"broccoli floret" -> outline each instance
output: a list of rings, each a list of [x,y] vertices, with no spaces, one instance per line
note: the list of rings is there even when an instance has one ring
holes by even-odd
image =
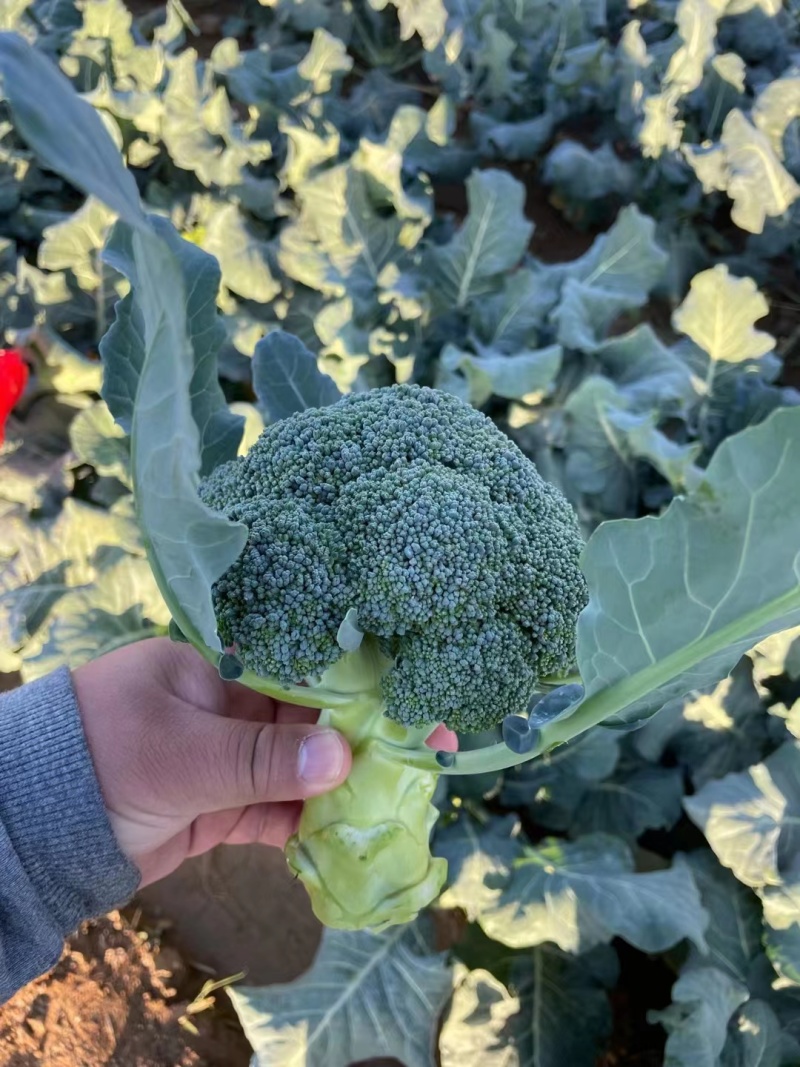
[[[236,564],[215,584],[213,595],[221,636],[247,668],[291,684],[319,676],[342,656],[336,633],[349,608],[356,611],[360,628],[373,635],[392,664],[381,679],[388,717],[408,727],[442,722],[459,731],[480,731],[526,709],[539,677],[563,670],[573,661],[575,623],[586,601],[586,587],[577,562],[583,544],[573,511],[561,493],[541,479],[533,464],[489,419],[451,394],[405,384],[348,396],[328,408],[306,410],[267,428],[246,456],[219,467],[201,484],[204,502],[249,527],[247,546]]]

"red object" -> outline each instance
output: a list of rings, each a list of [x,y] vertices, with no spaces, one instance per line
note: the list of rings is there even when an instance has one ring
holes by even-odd
[[[3,441],[6,422],[10,413],[22,395],[28,380],[29,372],[20,349],[12,348],[8,349],[0,349],[0,445]]]

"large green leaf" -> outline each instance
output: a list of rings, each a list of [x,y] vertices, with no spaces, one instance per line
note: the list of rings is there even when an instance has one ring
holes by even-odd
[[[196,636],[209,650],[220,647],[211,597],[211,585],[239,557],[246,540],[246,528],[230,522],[201,503],[197,491],[203,440],[192,410],[192,383],[198,368],[189,332],[186,292],[180,259],[160,237],[150,233],[135,233],[132,241],[138,283],[132,287],[132,313],[141,323],[144,336],[144,356],[131,425],[131,461],[138,516],[148,539],[150,558],[159,586],[181,629],[188,636]],[[117,360],[125,360],[128,348],[117,349],[109,337],[103,355],[110,379]],[[219,434],[211,435],[210,447],[219,446]],[[204,432],[212,425],[210,420],[201,427]],[[164,435],[164,426],[171,427],[171,434]],[[205,373],[214,374],[213,362]],[[241,433],[238,426],[234,443]]]
[[[470,321],[478,351],[484,348],[509,354],[535,346],[539,331],[556,298],[549,289],[539,285],[536,272],[527,268],[522,268],[506,276],[499,292],[489,295],[476,302],[470,310]]]
[[[114,213],[101,202],[90,197],[81,209],[63,221],[46,228],[39,249],[37,259],[39,266],[47,270],[71,270],[81,288],[92,292],[102,281],[103,266],[100,255],[109,227],[114,218]]]
[[[632,736],[638,751],[648,760],[658,761],[666,757],[679,761],[697,790],[710,780],[747,767],[767,753],[772,746],[769,723],[760,697],[753,683],[751,661],[746,656],[736,666],[730,676],[706,691],[693,691],[683,700],[675,701],[663,709]]]
[[[476,921],[495,898],[497,890],[496,881],[504,878],[518,855],[520,827],[517,818],[513,815],[491,819],[484,825],[478,824],[464,812],[456,821],[436,831],[434,843],[434,853],[448,861],[447,886],[440,899],[441,906],[447,908],[461,908],[470,921]]]
[[[121,303],[119,324],[105,337],[106,399],[114,415],[117,392],[123,418],[130,418],[132,472],[139,519],[146,534],[150,559],[158,585],[185,633],[212,650],[219,645],[210,591],[212,583],[229,567],[243,549],[247,531],[204,507],[196,492],[202,462],[231,446],[234,455],[241,429],[226,408],[218,410],[219,393],[202,387],[195,401],[202,413],[199,430],[192,407],[192,385],[207,385],[216,378],[216,321],[212,295],[210,338],[201,338],[195,349],[190,314],[208,314],[208,291],[201,291],[192,310],[188,299],[195,296],[195,276],[187,287],[183,270],[198,250],[179,239],[166,220],[148,220],[142,210],[134,182],[95,111],[79,99],[69,83],[46,60],[14,35],[0,36],[0,64],[6,93],[20,130],[47,165],[121,214],[130,231],[118,223],[113,265],[129,269],[134,290]],[[131,360],[138,353],[138,368]],[[116,388],[123,381],[128,391]],[[238,428],[230,433],[232,419]]]
[[[124,166],[118,150],[109,136],[97,112],[77,96],[69,82],[44,54],[32,48],[20,37],[12,33],[1,33],[0,38],[0,73],[3,83],[3,93],[11,108],[18,130],[43,163],[84,191],[106,204],[133,226],[142,227],[146,225],[134,179]]]
[[[742,983],[746,983],[753,963],[761,951],[761,917],[757,897],[719,864],[712,852],[703,849],[676,857],[674,863],[687,863],[700,892],[702,902],[709,916],[709,923],[705,933],[708,953],[699,951],[694,945],[691,949],[689,960],[698,965],[710,965]]]
[[[105,254],[107,259],[131,281],[132,290],[116,306],[116,319],[100,344],[105,370],[103,396],[115,418],[124,429],[130,432],[136,415],[137,393],[148,354],[148,327],[154,327],[165,311],[169,310],[178,343],[178,329],[182,331],[181,341],[189,357],[191,417],[200,435],[200,472],[207,474],[219,464],[235,457],[241,435],[241,420],[230,412],[217,378],[217,355],[226,332],[215,305],[220,278],[219,266],[213,258],[192,243],[182,240],[168,222],[154,217],[151,222],[160,240],[152,238],[144,244],[145,254],[162,258],[169,277],[178,277],[178,296],[186,294],[186,306],[178,306],[165,290],[159,304],[146,305],[143,298],[145,271],[150,260],[138,258],[130,229],[124,226],[114,227]],[[150,325],[145,318],[147,313],[154,317]]]
[[[341,395],[332,379],[320,371],[315,357],[299,339],[281,330],[271,332],[257,344],[253,357],[253,387],[261,406],[267,413],[272,421],[277,421],[291,414],[310,408],[322,407],[336,402]]]
[[[636,874],[630,852],[623,841],[605,834],[590,834],[570,843],[549,837],[535,847],[526,845],[510,825],[491,826],[469,838],[465,831],[437,839],[437,847],[451,861],[450,883],[441,901],[447,907],[463,907],[491,938],[513,948],[529,947],[552,941],[565,951],[579,953],[620,936],[644,951],[660,951],[686,938],[704,949],[703,932],[708,920],[690,872],[684,864],[665,870]]]
[[[759,893],[763,904],[764,940],[767,955],[781,979],[796,986],[800,986],[800,876],[795,869],[780,886],[766,886]]]
[[[442,1031],[440,1046],[442,1067],[564,1067],[594,1067],[601,1044],[611,1031],[611,1013],[606,991],[616,981],[617,969],[613,949],[604,947],[574,959],[550,945],[543,945],[515,958],[511,973],[512,993],[487,971],[471,971],[455,990],[452,1006]]]
[[[35,647],[33,655],[26,651],[22,658],[21,671],[23,680],[27,682],[42,676],[63,665],[73,668],[114,649],[149,636],[166,633],[169,620],[169,612],[160,595],[146,559],[131,556],[117,549],[110,549],[103,560],[97,561],[97,576],[91,585],[71,591],[59,601],[57,610],[40,648]]]
[[[747,988],[724,972],[711,967],[698,967],[685,971],[675,984],[672,992],[673,1004],[664,1011],[648,1013],[648,1021],[661,1022],[669,1034],[666,1047],[666,1063],[675,1067],[718,1067],[719,1059],[727,1040],[729,1022],[736,1011],[748,998]]]
[[[557,339],[566,346],[590,352],[595,350],[605,336],[610,325],[621,312],[642,306],[664,273],[668,256],[656,241],[654,220],[640,213],[634,205],[623,209],[608,232],[598,237],[585,255],[565,265],[549,268],[546,273],[561,290],[561,300],[551,316],[557,327]]]
[[[534,228],[524,217],[525,187],[505,172],[494,170],[474,171],[467,182],[468,211],[465,221],[454,238],[448,244],[432,250],[431,265],[434,300],[446,306],[464,307],[473,298],[486,292],[491,288],[493,280],[520,262]]]
[[[545,392],[550,388],[560,368],[562,353],[560,345],[553,345],[537,350],[521,350],[510,356],[485,350],[479,357],[448,343],[439,356],[438,387],[464,396],[474,406],[480,407],[493,395],[508,399],[520,399],[534,393]]]
[[[76,590],[92,586],[98,579],[97,554],[101,548],[118,548],[134,556],[144,554],[140,531],[130,517],[122,509],[109,512],[68,498],[54,519],[35,523],[3,519],[3,552],[0,558],[0,628],[3,649],[2,670],[16,670],[21,664],[21,656],[37,652],[52,609]]]
[[[594,350],[594,356],[607,376],[611,379],[637,412],[649,412],[656,408],[670,414],[683,409],[696,396],[691,374],[685,362],[675,350],[664,345],[649,324],[643,323],[625,334],[609,337]]]
[[[800,491],[794,474],[800,459],[800,411],[781,410],[761,424],[726,441],[717,451],[699,485],[689,496],[675,500],[661,517],[605,523],[592,535],[581,561],[590,586],[590,602],[578,621],[577,656],[586,692],[582,721],[621,723],[644,719],[675,697],[711,685],[729,672],[744,652],[770,633],[800,623],[800,556],[787,530],[800,521]],[[568,718],[552,725],[553,740],[563,732]]]
[[[296,982],[259,988],[239,986],[228,991],[254,1053],[253,1067],[343,1067],[360,1060],[383,1056],[396,1058],[409,1067],[431,1067],[439,1016],[452,990],[453,978],[444,954],[435,952],[425,925],[421,922],[393,928],[383,933],[326,931],[312,968]]]
[[[718,6],[705,0],[681,0],[676,9],[676,27],[682,43],[671,57],[663,83],[678,97],[694,91],[702,82],[706,63],[716,53],[715,42],[717,30]]]
[[[772,1008],[764,1001],[751,999],[740,1008],[729,1027],[728,1039],[723,1050],[721,1062],[722,1067],[780,1067],[787,1063],[788,1042],[784,1042],[781,1024]]]
[[[214,211],[207,225],[204,247],[218,261],[223,283],[235,293],[245,299],[268,305],[280,292],[281,286],[274,276],[270,263],[271,248],[268,242],[258,237],[246,223],[237,205],[229,204]]]
[[[774,151],[779,158],[784,159],[784,137],[791,124],[800,117],[800,75],[796,74],[776,79],[767,85],[759,94],[752,111],[752,118],[758,129],[768,137]]]
[[[733,202],[731,214],[733,221],[741,228],[752,233],[762,233],[767,219],[783,216],[800,196],[800,186],[783,165],[770,140],[769,136],[753,125],[741,110],[734,108],[728,113],[723,125],[720,141],[718,145],[685,148],[686,158],[695,171],[706,192],[717,190],[725,191]]]
[[[570,834],[575,835],[602,832],[610,833],[629,841],[635,841],[647,830],[672,828],[680,817],[683,792],[683,776],[680,769],[655,766],[629,768],[623,768],[609,779],[598,781],[586,789],[577,804],[570,823]]]
[[[409,40],[415,33],[419,34],[425,49],[432,50],[439,44],[444,34],[447,17],[447,10],[442,0],[370,0],[371,6],[376,10],[383,10],[389,1],[396,7],[400,25],[400,35],[402,40]]]
[[[769,305],[751,278],[733,278],[725,265],[718,265],[697,275],[692,280],[689,293],[673,314],[672,323],[675,329],[687,335],[704,354],[706,365],[701,391],[708,396],[713,390],[715,378],[722,365],[757,360],[775,349],[775,341],[771,334],[755,329],[755,323],[769,313]]]
[[[595,786],[600,787],[606,779],[611,779],[619,762],[621,737],[617,733],[597,727],[535,760],[511,769],[504,774],[501,798],[503,803],[515,808],[526,808],[537,825],[554,831],[567,831],[584,797],[591,797]]]
[[[696,794],[685,799],[684,804],[691,818],[703,831],[721,863],[733,871],[739,880],[752,887],[777,886],[791,869],[800,846],[800,744],[788,741],[765,760],[746,771],[709,782]]]
[[[116,478],[128,487],[130,483],[130,460],[129,445],[124,432],[115,422],[105,402],[99,401],[78,413],[70,427],[70,443],[78,461],[92,466],[99,475]]]

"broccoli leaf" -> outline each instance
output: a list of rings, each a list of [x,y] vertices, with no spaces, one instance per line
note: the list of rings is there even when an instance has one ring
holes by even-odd
[[[766,421],[724,442],[715,454],[698,487],[688,497],[676,499],[661,517],[605,523],[592,536],[583,555],[583,568],[590,585],[590,603],[577,622],[577,659],[586,690],[585,707],[591,702],[592,720],[616,726],[646,718],[668,701],[693,689],[709,686],[730,671],[741,655],[767,634],[800,623],[800,560],[795,543],[783,533],[793,514],[800,520],[800,495],[794,473],[800,458],[800,412],[787,409],[775,412]],[[549,728],[553,738],[571,721],[568,717]],[[616,713],[610,718],[599,710],[599,703]]]
[[[479,357],[448,343],[441,353],[439,363],[440,369],[437,386],[460,395],[464,393],[471,404],[480,407],[493,395],[509,399],[520,399],[530,394],[546,390],[552,385],[561,364],[562,350],[558,344],[534,351],[521,350],[510,356],[485,350]]]
[[[3,91],[13,113],[18,130],[44,163],[76,186],[109,206],[131,225],[140,228],[146,225],[134,178],[127,170],[98,113],[77,95],[68,80],[42,52],[35,50],[15,33],[1,33],[0,38],[0,75],[3,81]]]
[[[114,226],[104,256],[131,281],[132,289],[117,305],[115,320],[100,344],[105,373],[102,393],[114,417],[126,431],[131,432],[140,400],[138,392],[148,356],[149,332],[162,319],[174,319],[175,343],[187,346],[187,370],[191,375],[190,392],[191,418],[200,436],[200,473],[207,474],[219,464],[235,457],[241,436],[242,420],[228,409],[217,375],[217,354],[226,332],[215,307],[220,275],[218,263],[200,248],[180,238],[168,221],[153,217],[150,221],[159,238],[142,244],[146,259],[137,258],[136,241],[125,224]],[[162,260],[169,277],[177,278],[180,293],[187,293],[186,302],[180,305],[163,290],[159,300],[148,305],[143,300],[148,256]],[[166,353],[160,357],[165,364],[178,362]],[[157,373],[167,374],[163,366]]]
[[[319,370],[315,357],[299,339],[281,330],[274,330],[257,343],[253,358],[253,386],[261,407],[273,422],[299,411],[326,406],[336,402],[341,395],[333,380]]]
[[[296,982],[262,988],[241,986],[227,990],[255,1053],[253,1067],[288,1067],[302,1062],[306,1067],[329,1067],[381,1056],[394,1057],[410,1067],[429,1067],[441,1010],[452,992],[453,978],[444,954],[435,952],[424,922],[419,921],[379,933],[326,931],[313,967]]]
[[[438,45],[444,34],[447,17],[447,11],[442,0],[370,0],[371,6],[377,11],[383,10],[389,1],[396,7],[401,29],[400,35],[402,40],[409,40],[414,34],[418,33],[426,50],[432,50]]]
[[[477,832],[462,821],[438,836],[436,847],[451,861],[450,885],[440,900],[445,907],[463,907],[469,917],[477,920],[487,936],[512,948],[531,947],[550,940],[567,952],[582,953],[619,935],[643,951],[660,951],[687,937],[702,949],[706,948],[703,933],[708,920],[689,869],[680,863],[671,869],[636,874],[630,850],[621,840],[602,833],[586,835],[571,843],[548,837],[534,847],[525,844],[510,818]]]
[[[673,1004],[663,1011],[648,1013],[648,1021],[661,1023],[669,1033],[666,1048],[667,1062],[678,1067],[716,1067],[727,1040],[729,1022],[736,1011],[748,998],[747,988],[724,972],[712,967],[699,967],[685,971],[674,985],[672,993]]]
[[[99,401],[93,405],[80,411],[71,424],[69,429],[71,447],[79,461],[90,465],[102,476],[115,477],[128,487],[130,484],[130,458],[129,445],[124,432],[114,421],[113,416],[104,402]]]
[[[598,1049],[611,1030],[611,1013],[606,991],[615,982],[618,970],[613,948],[602,947],[574,959],[551,945],[543,945],[515,958],[511,968],[514,996],[489,972],[480,970],[469,972],[455,991],[452,1006],[443,1028],[440,1044],[442,1067],[506,1067],[509,1063],[509,1050],[514,1049],[514,1063],[522,1067],[595,1067]]]
[[[203,316],[209,309],[208,291],[186,286],[184,272],[195,253],[205,259],[203,252],[180,240],[165,220],[146,220],[132,177],[123,165],[108,134],[93,109],[84,104],[52,64],[14,35],[1,35],[0,54],[6,92],[20,129],[46,164],[120,213],[132,230],[116,225],[117,240],[112,239],[115,265],[129,269],[134,289],[121,303],[119,325],[105,337],[107,401],[114,415],[117,395],[122,419],[130,419],[132,472],[139,518],[146,533],[155,578],[183,633],[194,633],[209,650],[219,646],[210,592],[212,584],[240,554],[246,539],[246,529],[215,514],[200,502],[196,489],[202,463],[238,445],[241,421],[219,407],[220,389],[213,387],[218,336],[214,301],[217,287],[212,290],[210,337],[200,338],[195,350],[191,315]],[[201,419],[198,426],[191,405],[192,384],[202,384],[194,403]],[[188,294],[198,301],[191,311]],[[114,387],[124,381],[130,392]],[[139,364],[129,365],[135,354]]]
[[[686,146],[685,155],[707,192],[723,189],[733,201],[731,216],[736,225],[749,232],[759,235],[764,229],[766,220],[784,215],[800,195],[800,186],[784,167],[768,136],[755,126],[741,110],[734,108],[725,117],[719,145],[694,147]]]
[[[767,955],[779,976],[787,982],[800,987],[800,872],[795,871],[779,886],[766,886],[760,892],[763,908],[764,930],[764,943]]]
[[[718,265],[697,275],[692,280],[689,293],[673,314],[672,323],[675,329],[687,335],[707,357],[703,386],[703,392],[707,395],[713,391],[715,376],[723,364],[735,364],[757,360],[772,351],[775,346],[774,338],[767,332],[756,330],[754,324],[768,314],[769,306],[751,278],[733,278],[725,265]]]
[[[561,300],[550,316],[557,327],[557,339],[566,346],[591,352],[598,347],[612,322],[621,312],[642,306],[664,273],[668,256],[655,239],[655,225],[652,219],[641,214],[634,205],[623,209],[609,231],[597,238],[588,252],[575,261],[543,271],[543,282],[550,276],[557,285],[561,281]]]
[[[709,850],[703,849],[674,857],[674,864],[687,863],[700,892],[702,903],[709,916],[709,924],[705,932],[708,953],[702,953],[693,945],[690,950],[689,961],[699,965],[711,964],[738,981],[746,983],[753,961],[761,952],[761,917],[757,897],[721,866]]]
[[[469,301],[491,289],[493,280],[519,262],[529,242],[534,226],[523,217],[525,187],[505,172],[495,170],[475,171],[466,182],[469,207],[468,214],[460,230],[449,243],[433,250],[431,256],[433,295],[438,302],[448,306],[464,307]]]
[[[784,873],[789,873],[800,848],[800,747],[797,742],[787,742],[762,762],[742,772],[709,782],[696,794],[684,800],[684,805],[691,818],[703,831],[720,862],[731,870],[741,882],[755,888],[781,885]]]

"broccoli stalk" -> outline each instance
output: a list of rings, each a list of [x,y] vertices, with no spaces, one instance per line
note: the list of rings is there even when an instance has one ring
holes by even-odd
[[[588,597],[578,562],[583,543],[572,507],[492,421],[457,398],[437,390],[407,385],[349,395],[327,408],[306,410],[267,428],[246,455],[216,468],[199,486],[202,501],[249,531],[243,552],[213,586],[212,597],[221,643],[233,652],[223,658],[223,674],[296,703],[322,707],[321,720],[341,730],[353,747],[353,768],[347,782],[332,793],[306,802],[299,831],[286,850],[292,867],[308,887],[316,913],[328,925],[352,928],[381,926],[410,919],[440,892],[446,865],[431,857],[427,841],[436,816],[431,800],[439,773],[507,766],[539,748],[542,734],[527,719],[528,706],[549,678],[573,666],[576,620]],[[440,722],[465,734],[503,725],[504,743],[493,750],[454,757],[425,748],[425,741]]]
[[[431,801],[440,769],[422,770],[399,763],[393,756],[395,748],[418,744],[430,730],[407,729],[386,717],[380,681],[392,663],[368,637],[357,651],[347,653],[324,673],[323,685],[347,698],[348,704],[322,712],[319,722],[339,730],[348,739],[353,755],[352,769],[345,783],[331,793],[306,800],[297,832],[285,847],[290,868],[300,877],[309,893],[315,914],[327,926],[346,929],[377,928],[409,921],[438,896],[446,876],[447,863],[430,855],[429,836],[438,814]]]

